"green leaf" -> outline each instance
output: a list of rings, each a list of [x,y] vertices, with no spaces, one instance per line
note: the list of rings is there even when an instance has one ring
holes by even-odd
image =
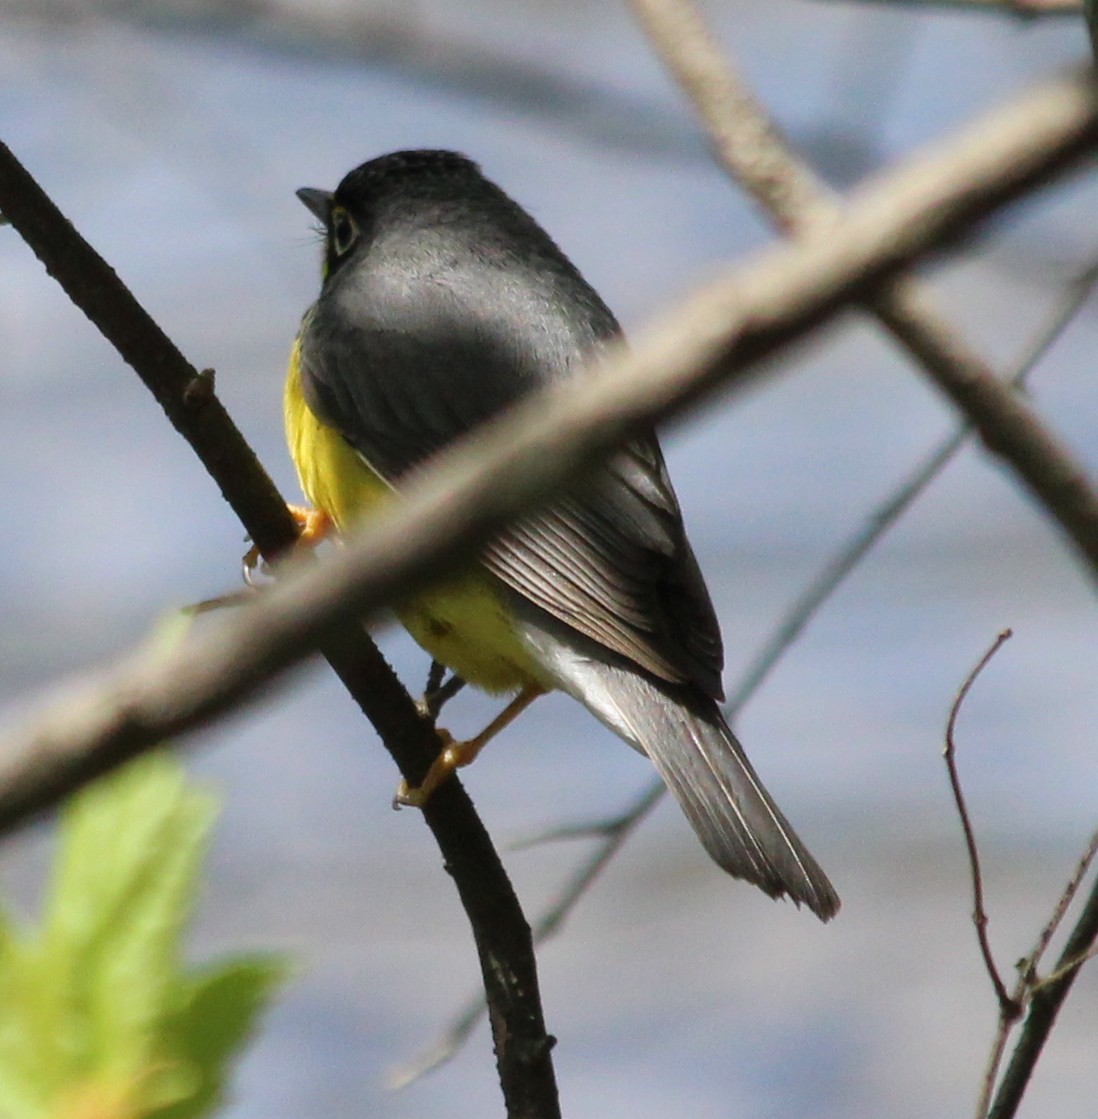
[[[199,1078],[190,1096],[154,1112],[156,1119],[192,1119],[209,1113],[223,1097],[228,1062],[250,1037],[258,1017],[276,991],[286,981],[288,968],[285,962],[266,956],[249,956],[211,969],[191,983],[170,1026],[176,1052],[186,1059]]]
[[[189,784],[180,765],[166,752],[143,757],[81,792],[69,802],[62,815],[59,846],[40,934],[23,933],[0,911],[0,1118],[5,1119],[143,1119],[147,1116],[196,1117],[207,1113],[223,1092],[227,1066],[286,970],[273,959],[252,958],[191,974],[182,964],[179,946],[197,894],[200,871],[217,808],[215,797]]]

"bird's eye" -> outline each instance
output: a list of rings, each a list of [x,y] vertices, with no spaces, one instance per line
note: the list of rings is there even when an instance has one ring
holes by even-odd
[[[337,256],[343,256],[353,245],[358,235],[358,228],[346,210],[336,205],[332,210],[330,220],[331,235],[332,245]]]

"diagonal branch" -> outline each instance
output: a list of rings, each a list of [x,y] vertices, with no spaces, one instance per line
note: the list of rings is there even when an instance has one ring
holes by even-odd
[[[453,449],[370,534],[317,570],[274,588],[256,607],[208,628],[162,665],[135,662],[71,692],[50,711],[0,743],[0,826],[9,828],[86,780],[170,735],[193,728],[254,694],[262,684],[321,645],[344,679],[356,680],[362,662],[378,676],[356,692],[412,781],[418,779],[433,743],[374,648],[345,619],[370,611],[410,586],[427,580],[629,433],[698,399],[733,373],[744,370],[862,295],[920,253],[1077,160],[1098,142],[1098,108],[1090,82],[1077,76],[1051,84],[999,112],[914,168],[889,177],[828,232],[767,255],[751,271],[702,292],[637,348],[573,391],[550,393],[505,418],[469,446]],[[457,783],[450,781],[426,812],[471,915],[491,1004],[501,1077],[511,1114],[553,1114],[556,1102],[527,929],[485,834]],[[0,207],[60,276],[65,273],[65,253],[51,255],[52,231],[68,249],[73,234],[8,155],[0,161]],[[183,364],[186,377],[171,380],[166,408],[182,430],[189,429],[184,393],[189,389],[190,405],[205,413],[212,397],[208,383]],[[476,877],[486,865],[512,920],[501,934],[500,913]],[[73,252],[81,271],[95,262]],[[265,550],[273,545],[248,525]],[[153,363],[169,358],[154,348]]]
[[[1013,1119],[1044,1046],[1083,963],[1088,959],[1098,943],[1098,881],[1096,881],[1079,918],[1072,930],[1057,962],[1057,967],[1053,975],[1036,986],[1017,1045],[996,1094],[988,1115],[989,1119]]]
[[[974,425],[986,446],[1003,459],[1092,564],[1098,550],[1093,521],[1093,494],[1082,466],[1043,424],[1033,408],[1004,385],[983,358],[945,320],[924,284],[902,275],[874,292],[867,303],[880,322],[917,361],[933,382]],[[840,211],[836,197],[788,147],[764,110],[726,56],[692,0],[630,0],[653,45],[699,111],[724,167],[785,233],[799,237],[817,235],[833,227]]]
[[[345,619],[371,611],[442,572],[517,514],[529,508],[627,436],[733,382],[741,386],[762,376],[759,362],[883,282],[911,259],[1076,161],[1098,144],[1098,99],[1089,77],[1075,76],[1050,83],[1007,105],[920,161],[881,180],[828,229],[759,256],[754,265],[710,286],[638,340],[632,353],[616,353],[597,375],[543,392],[438,458],[363,536],[316,568],[283,581],[251,608],[207,628],[161,666],[138,664],[89,684],[0,741],[0,828],[9,827],[63,795],[91,773],[104,770],[167,735],[183,732],[229,709],[322,643],[348,640]],[[1085,487],[1086,502],[1073,536],[1094,570],[1098,571],[1098,497]],[[377,713],[382,727],[392,727],[385,711]],[[0,207],[7,204],[0,175]]]
[[[187,439],[264,555],[270,558],[294,542],[297,530],[285,504],[213,392],[212,374],[199,374],[139,304],[111,268],[74,229],[5,145],[0,144],[0,208],[69,295],[142,378],[179,432]],[[491,1015],[499,1074],[509,1116],[552,1118],[559,1115],[549,1038],[544,1027],[530,929],[489,835],[456,779],[432,799],[425,814],[473,928]],[[113,729],[99,751],[80,754],[43,743],[25,758],[21,777],[23,813],[41,808],[146,746],[168,736],[180,720],[187,690],[203,686],[190,676],[173,695],[138,656],[131,674],[90,699],[82,719],[79,702],[59,708],[57,721],[71,731],[88,717]],[[324,635],[321,651],[379,733],[407,780],[420,782],[438,749],[437,738],[366,633],[346,616]]]

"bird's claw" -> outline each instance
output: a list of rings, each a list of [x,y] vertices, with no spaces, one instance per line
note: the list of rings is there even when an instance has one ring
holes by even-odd
[[[469,747],[474,744],[455,740],[446,729],[437,728],[436,732],[442,747],[419,786],[412,787],[405,779],[401,780],[392,801],[392,808],[413,807],[422,809],[438,787],[452,775],[456,769],[471,762],[478,751]]]

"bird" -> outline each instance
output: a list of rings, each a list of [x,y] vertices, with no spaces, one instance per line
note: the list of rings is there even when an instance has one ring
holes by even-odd
[[[302,187],[296,195],[318,221],[324,245],[320,295],[304,315],[291,354],[283,401],[288,446],[310,509],[296,510],[306,538],[351,532],[399,494],[403,482],[434,455],[496,415],[543,387],[583,377],[600,354],[623,339],[615,315],[540,224],[464,154],[427,149],[396,151],[368,160],[347,173],[334,191]],[[393,604],[398,620],[433,658],[475,687],[514,697],[483,733],[463,744],[442,731],[439,757],[418,789],[402,784],[397,800],[418,805],[540,694],[561,689],[652,763],[713,860],[728,873],[829,920],[840,909],[838,894],[766,790],[721,711],[723,650],[720,628],[654,430],[633,438],[555,499],[496,534],[478,555],[427,588]]]

